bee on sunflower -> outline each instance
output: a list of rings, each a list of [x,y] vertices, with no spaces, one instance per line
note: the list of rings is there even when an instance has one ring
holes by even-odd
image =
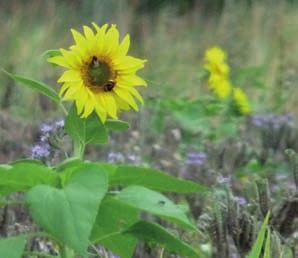
[[[88,117],[94,110],[104,124],[108,116],[117,120],[119,111],[133,109],[138,111],[138,105],[135,100],[136,99],[143,104],[143,98],[135,88],[137,86],[147,86],[146,82],[135,73],[142,68],[147,61],[127,55],[130,44],[130,38],[127,34],[121,42],[119,42],[119,32],[115,25],[110,26],[106,24],[101,27],[92,22],[94,29],[87,26],[83,26],[84,35],[73,29],[71,31],[75,44],[70,46],[69,50],[60,49],[61,55],[55,56],[48,59],[49,62],[63,67],[67,69],[58,80],[58,83],[63,83],[59,94],[65,100],[75,101],[78,114],[83,118]]]

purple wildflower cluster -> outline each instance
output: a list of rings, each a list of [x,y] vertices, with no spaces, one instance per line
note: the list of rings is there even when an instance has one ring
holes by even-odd
[[[256,115],[252,117],[252,122],[256,127],[263,128],[268,128],[278,129],[284,126],[292,127],[293,128],[297,126],[293,120],[290,114],[279,115],[269,114],[266,114],[262,115]]]
[[[45,123],[41,124],[40,129],[40,140],[31,150],[31,158],[34,159],[44,159],[50,156],[51,152],[50,137],[58,132],[64,128],[64,120],[59,120],[51,124],[49,123]]]
[[[208,157],[206,153],[201,151],[192,151],[187,153],[186,163],[187,165],[198,166],[203,166],[205,163]]]

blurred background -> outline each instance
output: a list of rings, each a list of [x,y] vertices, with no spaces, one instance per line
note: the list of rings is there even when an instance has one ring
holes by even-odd
[[[295,180],[285,150],[289,148],[298,151],[298,126],[297,122],[298,108],[298,1],[294,0],[95,0],[59,0],[44,1],[0,0],[0,68],[21,75],[43,81],[58,90],[57,79],[61,73],[61,69],[48,64],[43,53],[49,49],[68,48],[72,43],[70,27],[81,31],[82,25],[111,23],[116,23],[123,37],[127,32],[132,36],[130,54],[149,60],[141,74],[148,82],[148,88],[141,90],[146,103],[139,113],[128,112],[119,117],[131,123],[131,129],[124,133],[112,133],[108,146],[89,147],[88,158],[92,160],[102,160],[115,163],[128,163],[149,165],[175,175],[190,179],[209,186],[216,186],[214,196],[203,199],[197,196],[188,199],[192,215],[199,225],[204,225],[201,218],[205,213],[216,221],[210,210],[214,203],[223,204],[226,200],[223,188],[227,187],[246,214],[260,218],[273,206],[288,207],[277,210],[272,221],[293,251],[295,227],[294,222],[297,203],[297,174]],[[19,158],[32,157],[32,151],[43,135],[47,126],[63,117],[61,110],[48,99],[17,84],[4,73],[0,71],[0,163]],[[219,102],[208,89],[208,82],[204,68],[204,56],[206,49],[217,45],[227,53],[233,85],[241,88],[246,94],[252,109],[249,115],[234,114],[225,108],[227,103]],[[63,139],[63,148],[51,145],[53,149],[40,159],[47,163],[55,164],[63,158],[63,152],[70,149],[67,140]],[[252,244],[252,238],[238,241],[238,253],[246,254]],[[214,247],[220,254],[222,239],[219,235],[220,240],[214,239]],[[269,181],[254,184],[253,182],[265,178]],[[63,138],[63,132],[52,132]],[[234,252],[228,251],[226,257],[241,257],[228,255]],[[246,220],[240,224],[245,228]],[[256,232],[257,225],[251,227]],[[222,221],[218,227],[223,227]]]

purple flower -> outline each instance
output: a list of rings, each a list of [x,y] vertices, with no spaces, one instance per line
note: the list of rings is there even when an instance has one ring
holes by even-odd
[[[55,129],[63,129],[65,124],[63,119],[56,121],[55,124]]]
[[[236,197],[238,196],[234,197],[234,200],[241,206],[243,206],[247,204],[247,202],[245,198],[243,197]]]
[[[252,123],[256,126],[261,128],[268,127],[277,130],[283,126],[294,127],[297,125],[294,123],[290,114],[279,115],[269,114],[264,114],[262,115],[256,115],[252,117]]]
[[[205,152],[197,151],[192,151],[187,154],[186,164],[189,165],[194,165],[201,166],[206,162],[207,158],[207,154]]]
[[[52,125],[45,123],[43,123],[40,127],[40,129],[41,133],[45,134],[49,134],[54,128]]]
[[[40,159],[47,158],[50,154],[50,147],[49,145],[44,143],[42,143],[35,145],[31,150],[31,158],[34,159]]]

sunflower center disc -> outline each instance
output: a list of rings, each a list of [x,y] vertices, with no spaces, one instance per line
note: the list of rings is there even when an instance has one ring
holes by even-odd
[[[93,86],[101,87],[107,83],[110,78],[111,74],[110,67],[104,62],[99,61],[97,58],[97,57],[94,56],[91,61],[88,68],[88,75],[90,82]]]

